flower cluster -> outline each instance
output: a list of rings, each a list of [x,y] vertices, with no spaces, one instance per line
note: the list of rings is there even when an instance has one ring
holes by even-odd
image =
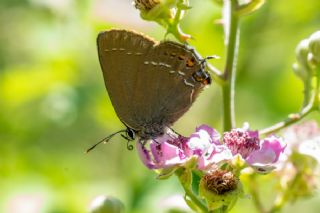
[[[274,136],[268,137],[261,140],[258,132],[249,130],[248,127],[233,129],[229,132],[225,132],[222,137],[215,129],[205,125],[196,128],[196,132],[189,137],[185,137],[177,135],[173,132],[169,132],[163,136],[151,141],[149,145],[145,145],[138,143],[137,148],[140,156],[144,164],[151,169],[163,169],[182,166],[186,165],[191,159],[196,159],[196,169],[200,170],[209,171],[214,169],[226,163],[231,163],[233,159],[240,158],[259,172],[265,173],[275,169],[274,165],[278,160],[280,155],[284,150],[286,146],[282,139]]]
[[[163,26],[167,30],[166,34],[170,33],[176,37],[180,42],[185,42],[192,37],[187,34],[183,33],[179,25],[180,21],[182,20],[184,16],[186,11],[190,9],[188,0],[134,0],[133,3],[136,8],[140,11],[140,15],[142,19],[149,21],[154,21]]]
[[[312,76],[316,75],[316,71],[317,69],[320,65],[320,31],[318,31],[314,33],[308,38],[304,39],[297,45],[296,50],[296,57],[297,61],[293,64],[293,69],[296,74],[301,80],[305,82],[309,80]]]

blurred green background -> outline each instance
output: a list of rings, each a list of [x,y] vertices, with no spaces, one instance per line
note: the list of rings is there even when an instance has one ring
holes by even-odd
[[[168,197],[182,192],[174,177],[164,182],[155,180],[155,174],[144,167],[138,158],[136,151],[128,151],[124,140],[119,137],[113,139],[111,143],[100,146],[88,154],[83,154],[87,148],[104,137],[123,128],[114,111],[106,92],[98,60],[95,40],[99,31],[112,28],[132,29],[143,32],[159,40],[163,39],[165,31],[156,24],[143,21],[129,0],[0,0],[0,212],[11,213],[31,213],[46,212],[50,213],[87,212],[90,203],[96,196],[104,194],[118,197],[125,203],[127,212],[165,212],[165,206],[169,204]],[[295,61],[294,50],[298,42],[320,28],[320,0],[283,0],[281,1],[268,1],[261,10],[243,19],[241,25],[241,41],[238,64],[236,108],[238,127],[247,120],[253,129],[266,127],[282,119],[289,113],[298,111],[302,101],[302,83],[296,78],[291,70],[291,64]],[[183,30],[196,38],[190,42],[202,56],[217,54],[221,56],[221,60],[213,60],[209,62],[222,70],[225,58],[222,27],[216,24],[221,15],[221,8],[209,0],[190,0],[192,8],[182,23]],[[175,129],[182,134],[189,135],[197,125],[205,123],[221,130],[221,90],[214,84],[203,92],[190,111],[176,123]],[[300,201],[292,206],[286,208],[284,212],[320,212],[320,196],[308,200]],[[254,211],[250,199],[244,199],[239,201],[233,212]],[[269,192],[268,197],[274,197],[273,192]],[[310,117],[319,117],[316,113]]]

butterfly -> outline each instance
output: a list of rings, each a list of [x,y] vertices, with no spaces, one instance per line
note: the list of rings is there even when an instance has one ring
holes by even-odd
[[[115,29],[102,32],[98,35],[97,42],[99,59],[103,75],[106,88],[115,111],[117,115],[126,128],[107,137],[98,143],[107,141],[116,134],[121,133],[127,133],[123,137],[130,141],[138,137],[140,141],[145,141],[159,137],[166,133],[167,129],[187,111],[205,86],[211,83],[211,78],[209,73],[205,69],[207,58],[203,59],[194,49],[186,45],[171,41],[166,41],[158,42],[153,39],[142,34],[132,31]],[[97,144],[89,149],[89,151],[97,145]]]

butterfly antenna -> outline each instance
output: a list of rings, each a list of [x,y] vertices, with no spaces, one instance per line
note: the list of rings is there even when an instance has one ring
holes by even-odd
[[[108,136],[92,146],[88,149],[87,149],[85,153],[87,153],[94,149],[96,146],[102,143],[106,143],[114,136],[120,133],[128,131],[126,130],[121,130],[119,131],[114,133]]]
[[[203,60],[202,59],[200,63],[203,64],[208,60],[213,59],[220,59],[220,57],[216,55],[211,55],[213,56],[206,56]]]

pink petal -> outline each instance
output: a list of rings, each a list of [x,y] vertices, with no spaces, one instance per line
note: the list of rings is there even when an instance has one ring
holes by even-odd
[[[207,135],[210,139],[212,143],[214,143],[218,145],[218,144],[222,144],[220,142],[220,135],[215,129],[210,127],[210,126],[204,124],[196,128],[196,132],[200,132],[205,131]],[[202,134],[204,134],[203,132]]]
[[[161,146],[162,153],[161,160],[164,161],[170,160],[175,158],[178,157],[179,159],[179,148],[175,146],[168,143],[162,143]]]
[[[257,131],[251,131],[249,130],[247,131],[250,137],[255,138],[259,138],[259,132]]]
[[[139,156],[141,160],[145,165],[146,166],[150,169],[154,169],[155,166],[151,158],[151,155],[150,151],[145,148],[139,141],[137,144],[137,149]]]
[[[153,168],[165,168],[185,162],[186,156],[182,153],[184,152],[174,145],[164,142],[160,144],[157,144],[157,142],[153,141],[150,144],[150,149],[154,159],[154,164]]]
[[[250,164],[258,164],[256,163],[263,164],[271,164],[277,162],[281,153],[283,152],[286,146],[286,145],[281,139],[274,136],[270,136],[272,137],[265,138],[262,142],[260,149],[252,152],[246,159],[246,161]]]
[[[201,133],[199,132],[194,133],[191,135],[189,140],[187,144],[188,144],[189,149],[193,151],[193,154],[200,155],[204,152],[209,148],[211,143],[210,142],[210,138],[208,134],[204,131],[201,131]]]
[[[207,168],[212,166],[213,165],[218,165],[219,163],[227,161],[232,159],[233,157],[232,153],[231,152],[226,146],[222,145],[217,146],[213,145],[212,145],[206,154],[203,155],[198,158],[198,169],[202,170],[207,169]]]
[[[196,132],[191,135],[189,140],[187,144],[188,144],[189,149],[193,151],[193,154],[200,156],[204,153],[206,153],[209,148],[212,144],[218,145],[222,145],[220,143],[220,134],[214,129],[206,125],[201,125],[200,127],[196,128]]]
[[[234,157],[233,156],[232,153],[230,149],[223,145],[218,145],[220,146],[215,146],[215,148],[211,153],[211,155],[207,158],[211,161],[215,163],[219,163],[223,161],[230,160]]]
[[[199,170],[204,170],[209,166],[210,162],[208,159],[203,156],[200,156],[198,159],[197,166]]]

